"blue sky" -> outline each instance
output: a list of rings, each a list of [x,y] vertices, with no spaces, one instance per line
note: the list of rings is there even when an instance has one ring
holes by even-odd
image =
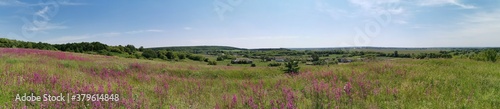
[[[56,43],[81,42],[97,41],[112,45],[123,45],[130,44],[147,47],[176,46],[205,45],[219,45],[249,48],[306,47],[334,47],[357,46],[402,47],[500,47],[500,1],[496,0],[140,0],[131,1],[73,0],[0,0],[0,37],[29,41]]]

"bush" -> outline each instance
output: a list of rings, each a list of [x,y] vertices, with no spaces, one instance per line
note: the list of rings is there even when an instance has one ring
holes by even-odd
[[[256,64],[251,64],[251,67],[256,67]]]
[[[281,66],[281,63],[269,63],[268,66],[271,67],[277,67]]]
[[[488,50],[481,51],[474,59],[480,61],[487,61],[496,62],[497,58],[497,53],[496,51],[492,49],[488,49]]]
[[[252,64],[253,62],[254,61],[248,60],[242,60],[234,61],[235,60],[231,61],[231,64]]]
[[[183,53],[177,53],[178,58],[181,60],[185,59],[186,57],[187,56]]]
[[[140,59],[141,57],[141,55],[137,53],[134,53],[134,55],[136,59]]]
[[[217,65],[216,61],[210,61],[209,60],[208,65]]]
[[[285,64],[285,69],[283,71],[288,74],[297,74],[300,72],[298,72],[300,68],[298,65],[298,61],[291,61],[286,63]]]
[[[221,57],[217,57],[217,59],[215,60],[219,61],[223,61],[225,59]]]
[[[315,61],[314,60],[313,65],[325,65],[328,64],[324,61]]]
[[[203,61],[205,58],[203,56],[197,55],[188,55],[187,58],[192,60],[195,61]]]
[[[144,52],[142,54],[142,56],[149,59],[154,58],[158,57],[157,56],[157,53],[155,51],[148,49],[144,50]]]

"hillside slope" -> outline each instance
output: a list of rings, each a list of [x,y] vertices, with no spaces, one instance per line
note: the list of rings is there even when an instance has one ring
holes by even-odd
[[[279,68],[262,67],[214,66],[209,66],[202,62],[190,61],[177,62],[154,60],[143,60],[104,56],[42,50],[9,48],[0,48],[0,84],[0,107],[9,108],[108,108],[259,108],[392,108],[498,108],[500,95],[500,63],[496,63],[465,60],[442,59],[422,60],[399,59],[399,60],[347,64],[330,67],[320,66],[303,66],[299,75],[291,76],[283,74]],[[56,95],[60,93],[65,94],[119,94],[119,101],[27,102],[15,101],[16,95],[25,93],[37,95],[49,94]]]
[[[175,46],[173,47],[157,47],[149,48],[147,49],[160,50],[166,50],[183,51],[191,51],[195,50],[202,51],[206,51],[223,50],[247,50],[243,48],[232,47],[228,46]]]

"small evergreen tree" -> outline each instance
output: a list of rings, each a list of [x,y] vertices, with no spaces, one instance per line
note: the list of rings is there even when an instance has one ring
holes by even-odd
[[[144,49],[142,45],[138,50],[142,52],[143,50],[144,52]]]
[[[251,67],[256,67],[256,64],[251,64]]]
[[[298,72],[300,68],[298,65],[298,61],[288,61],[290,62],[285,63],[285,69],[283,71],[288,74],[297,74],[300,72]]]

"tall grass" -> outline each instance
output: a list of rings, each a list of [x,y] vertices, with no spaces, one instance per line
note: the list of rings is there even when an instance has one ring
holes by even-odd
[[[500,63],[483,62],[461,59],[441,59],[421,60],[403,59],[397,60],[347,64],[331,66],[301,66],[300,74],[293,76],[285,75],[279,68],[261,67],[226,66],[224,65],[214,66],[193,62],[172,62],[141,60],[50,51],[34,51],[30,49],[0,49],[0,96],[0,107],[9,108],[114,108],[244,108],[405,108],[496,108],[500,107]],[[32,93],[39,95],[48,93],[52,94],[65,93],[107,93],[120,94],[120,102],[18,102],[14,101],[15,94]],[[69,56],[74,58],[60,58]]]

